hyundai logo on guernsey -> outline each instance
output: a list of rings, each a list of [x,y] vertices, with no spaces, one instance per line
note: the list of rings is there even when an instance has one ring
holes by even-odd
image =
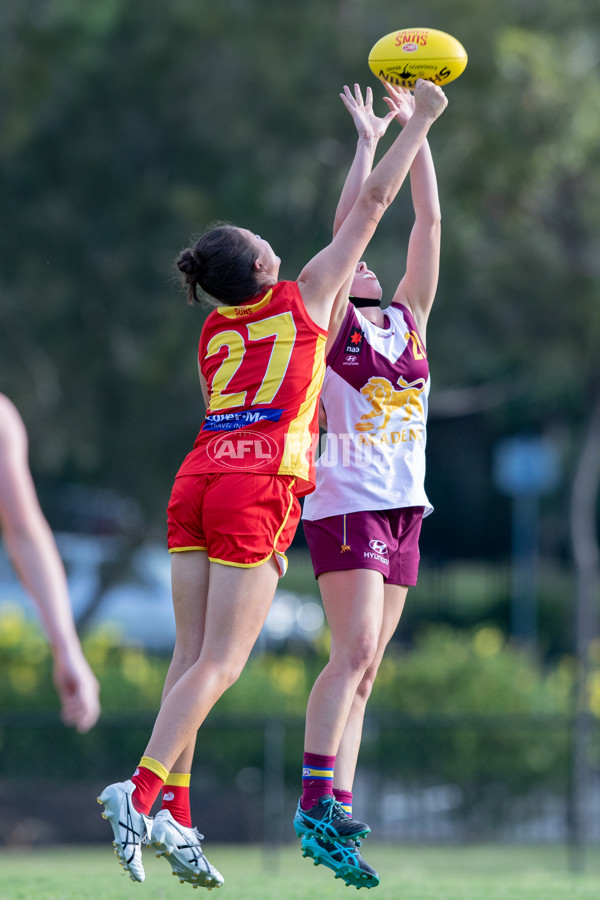
[[[375,559],[389,566],[388,551],[387,544],[380,540],[373,539],[369,543],[370,551],[364,551],[364,558]]]
[[[210,458],[220,466],[230,469],[259,468],[266,465],[278,456],[278,447],[274,439],[267,435],[251,431],[244,431],[237,433],[226,433],[217,435],[208,443],[207,452]]]

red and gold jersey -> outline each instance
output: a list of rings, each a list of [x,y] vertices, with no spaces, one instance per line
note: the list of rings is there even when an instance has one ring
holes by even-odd
[[[283,281],[272,286],[259,301],[238,306],[222,306],[210,313],[203,327],[199,347],[200,368],[208,386],[209,408],[193,448],[184,461],[177,475],[232,471],[241,471],[295,476],[296,493],[300,496],[314,489],[314,452],[318,436],[318,401],[325,370],[324,356],[327,332],[312,322],[305,308],[296,282]]]

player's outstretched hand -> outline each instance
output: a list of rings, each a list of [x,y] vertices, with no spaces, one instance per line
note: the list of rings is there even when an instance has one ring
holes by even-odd
[[[354,84],[354,96],[348,86],[344,86],[344,93],[340,94],[341,99],[353,118],[359,137],[365,140],[378,141],[385,133],[390,122],[396,115],[396,111],[392,110],[383,117],[378,117],[373,110],[373,94],[370,85],[366,89],[364,101],[359,84]]]
[[[429,81],[421,79],[417,79],[414,90],[415,110],[433,121],[439,117],[447,106],[448,100],[441,87]]]
[[[61,718],[66,725],[73,727],[80,733],[84,733],[90,730],[96,722],[100,714],[99,691],[99,684],[81,651],[77,646],[55,655],[53,678],[61,701]]]
[[[413,113],[415,108],[415,100],[413,94],[410,89],[397,86],[384,81],[383,83],[388,95],[389,96],[383,98],[398,121],[404,126]]]

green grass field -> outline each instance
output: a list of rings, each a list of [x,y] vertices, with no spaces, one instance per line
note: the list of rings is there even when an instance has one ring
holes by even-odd
[[[600,847],[587,850],[585,857],[585,871],[581,874],[570,874],[566,850],[556,847],[508,847],[486,846],[445,848],[378,845],[363,844],[365,858],[378,869],[382,880],[381,885],[369,893],[378,900],[597,900],[600,896]],[[90,849],[61,847],[43,850],[0,852],[0,898],[8,900],[129,900],[136,897],[150,900],[181,900],[203,896],[203,888],[196,890],[172,877],[169,865],[146,851],[144,858],[147,876],[145,884],[135,884],[123,875],[109,845]],[[323,900],[355,897],[355,889],[347,887],[323,866],[315,868],[310,861],[301,857],[297,845],[288,846],[277,852],[254,847],[230,846],[205,847],[211,860],[224,873],[225,885],[210,898],[238,897],[247,900]],[[362,889],[360,897],[366,897],[367,891]]]

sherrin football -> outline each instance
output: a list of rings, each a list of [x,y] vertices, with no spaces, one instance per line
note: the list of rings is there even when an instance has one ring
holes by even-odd
[[[439,85],[444,85],[458,78],[465,69],[468,59],[465,49],[457,39],[442,31],[426,28],[406,28],[386,34],[374,45],[369,54],[368,63],[373,73],[380,79],[401,87],[413,88],[418,78],[429,80]]]

